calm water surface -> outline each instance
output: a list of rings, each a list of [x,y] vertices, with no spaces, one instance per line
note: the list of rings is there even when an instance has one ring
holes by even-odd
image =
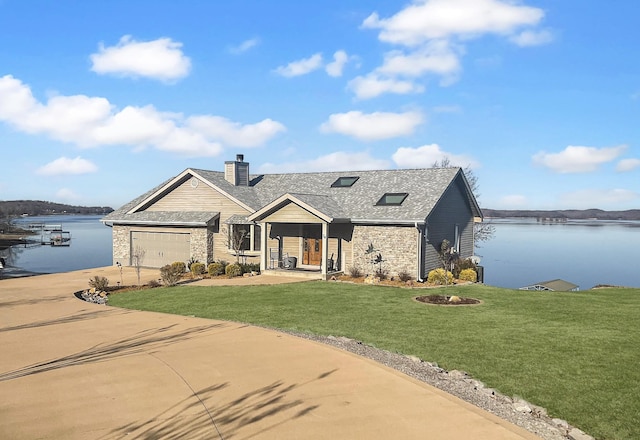
[[[71,235],[71,242],[70,246],[31,245],[27,246],[17,246],[11,249],[10,254],[5,256],[9,261],[9,265],[28,272],[45,273],[57,273],[112,265],[112,257],[111,228],[105,226],[99,221],[102,216],[61,215],[57,216],[26,217],[17,220],[15,224],[26,225],[33,223],[40,223],[60,225],[64,231],[69,231]]]
[[[575,220],[564,223],[540,223],[533,219],[488,219],[495,226],[496,232],[494,238],[475,251],[482,257],[481,265],[485,266],[485,283],[502,287],[517,288],[540,282],[559,278],[580,286],[581,290],[589,289],[599,284],[619,285],[633,287],[640,287],[640,221],[609,221]]]
[[[560,278],[578,285],[582,291],[599,284],[604,284],[640,287],[640,222],[592,221],[571,221],[559,224],[540,224],[534,219],[488,219],[497,229],[494,238],[477,249],[477,254],[482,257],[481,264],[485,269],[485,284],[510,288],[517,288],[543,281]],[[46,216],[19,219],[20,223],[40,222],[50,224],[61,224],[64,230],[71,232],[71,245],[67,247],[39,246],[26,248],[18,247],[11,250],[11,265],[27,271],[42,273],[56,273],[112,265],[112,244],[111,228],[104,226],[99,220],[102,216]]]

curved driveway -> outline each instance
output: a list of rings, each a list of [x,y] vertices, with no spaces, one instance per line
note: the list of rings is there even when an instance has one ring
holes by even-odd
[[[484,439],[499,440],[536,439],[534,435],[432,387],[366,359],[321,344],[272,331],[241,324],[146,312],[129,311],[86,303],[75,298],[72,293],[86,288],[89,279],[96,275],[108,276],[113,285],[120,277],[116,268],[107,267],[54,275],[0,280],[0,439],[198,439]],[[135,271],[125,268],[125,284],[135,284]],[[158,270],[143,270],[143,279],[157,278]]]

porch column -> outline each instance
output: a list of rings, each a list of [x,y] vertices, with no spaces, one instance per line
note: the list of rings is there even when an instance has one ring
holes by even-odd
[[[267,240],[267,229],[270,223],[264,222],[261,228],[261,236],[260,241],[261,239],[260,268],[261,272],[266,271],[268,262],[267,260],[269,256],[269,251],[267,245],[268,245]]]
[[[328,247],[328,223],[324,222],[322,224],[322,250],[321,271],[322,279],[326,281],[327,279],[327,269]]]

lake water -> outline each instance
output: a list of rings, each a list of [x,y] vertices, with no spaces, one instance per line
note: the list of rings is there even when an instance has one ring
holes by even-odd
[[[493,239],[483,244],[477,251],[485,270],[484,280],[486,284],[510,288],[517,288],[547,280],[562,279],[578,285],[582,291],[600,284],[640,287],[640,222],[617,221],[570,221],[566,223],[543,224],[533,219],[487,219],[497,230]],[[63,229],[71,232],[71,246],[54,246],[18,247],[12,248],[9,263],[13,266],[29,272],[46,273],[56,273],[112,265],[111,229],[100,222],[100,216],[69,216],[32,217],[19,219],[18,223],[26,224],[36,222],[62,225]],[[2,255],[7,258],[7,251]]]
[[[482,259],[480,264],[485,267],[485,283],[502,287],[517,288],[549,280],[562,279],[577,285],[583,290],[602,284],[636,287],[640,287],[640,221],[612,221],[572,220],[565,223],[541,223],[533,219],[484,219],[495,226],[495,237],[475,251]]]
[[[40,273],[56,273],[97,267],[108,266],[112,264],[112,241],[111,228],[105,226],[99,221],[102,216],[61,215],[55,216],[27,217],[18,219],[15,223],[24,227],[31,223],[44,223],[48,225],[61,225],[64,231],[69,231],[71,235],[70,246],[31,245],[25,246],[15,246],[11,250],[3,251],[4,258],[8,260],[7,274],[22,271]],[[39,234],[34,238],[40,238]]]

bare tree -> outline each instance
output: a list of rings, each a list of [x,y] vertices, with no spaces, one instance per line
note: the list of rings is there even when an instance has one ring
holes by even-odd
[[[237,224],[235,225],[221,225],[220,232],[227,237],[227,247],[233,250],[236,256],[236,263],[240,264],[240,256],[244,257],[245,246],[244,248],[245,239],[250,235],[250,225]]]
[[[146,251],[141,246],[136,246],[132,255],[131,262],[135,268],[138,282],[139,287],[141,283],[141,269],[144,258]]]
[[[478,223],[474,223],[474,242],[476,247],[480,247],[478,243],[485,242],[493,238],[495,231],[495,227],[488,223],[480,222]],[[462,169],[471,190],[475,198],[479,201],[480,196],[478,178],[471,167],[468,165]],[[448,157],[445,157],[439,161],[435,161],[432,166],[432,168],[452,168],[454,167]]]

